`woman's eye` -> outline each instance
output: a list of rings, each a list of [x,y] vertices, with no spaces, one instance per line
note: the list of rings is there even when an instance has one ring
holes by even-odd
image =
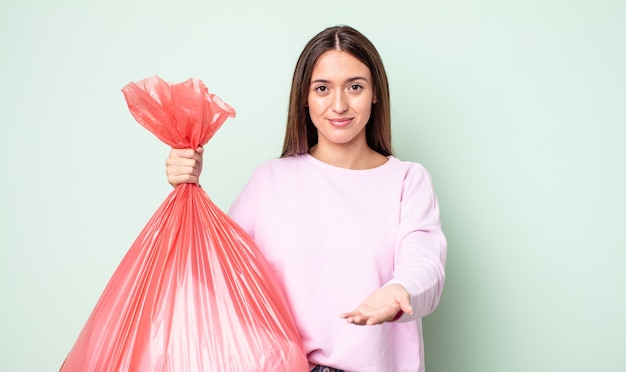
[[[352,85],[351,85],[349,89],[353,91],[359,91],[363,89],[364,88],[360,85],[358,84],[354,84]]]
[[[319,86],[315,88],[315,90],[321,93],[323,93],[327,91],[329,89],[325,86]]]

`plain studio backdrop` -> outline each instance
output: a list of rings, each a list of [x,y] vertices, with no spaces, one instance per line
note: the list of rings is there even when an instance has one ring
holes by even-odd
[[[498,1],[494,0],[402,1],[149,1],[7,0],[0,5],[0,188],[0,371],[57,371],[122,257],[171,188],[166,182],[164,163],[170,149],[132,119],[120,90],[126,83],[156,74],[173,83],[195,76],[237,110],[237,118],[228,120],[207,146],[202,184],[217,205],[226,210],[257,165],[280,154],[292,71],[302,47],[314,34],[328,26],[347,23],[365,33],[379,49],[389,74],[392,96],[394,147],[399,158],[423,163],[430,170],[440,202],[444,229],[450,241],[446,288],[438,311],[425,319],[426,363],[428,372],[623,371],[626,346],[626,6],[625,1]]]

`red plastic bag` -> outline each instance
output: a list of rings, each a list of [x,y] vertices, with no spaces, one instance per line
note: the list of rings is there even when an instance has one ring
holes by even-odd
[[[195,184],[181,184],[172,191],[144,228],[116,270],[61,368],[65,372],[130,371],[150,372],[157,371],[188,372],[207,371],[223,372],[280,371],[308,371],[308,364],[303,347],[282,293],[269,266],[247,234],[212,202],[203,190]],[[235,115],[235,111],[218,97],[210,93],[200,80],[192,79],[179,84],[168,84],[156,76],[136,83],[130,83],[122,89],[131,112],[137,121],[166,143],[175,148],[195,148],[206,143],[226,119]]]

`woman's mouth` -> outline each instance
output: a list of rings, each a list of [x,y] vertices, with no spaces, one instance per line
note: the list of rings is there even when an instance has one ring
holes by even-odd
[[[353,118],[336,118],[332,119],[328,119],[331,125],[335,126],[340,127],[346,126],[352,122]]]

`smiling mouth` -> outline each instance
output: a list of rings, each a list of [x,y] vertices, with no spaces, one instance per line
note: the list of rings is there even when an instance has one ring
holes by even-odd
[[[328,119],[328,120],[333,126],[337,126],[340,127],[345,126],[351,123],[353,119],[354,118],[337,118],[333,119]]]

